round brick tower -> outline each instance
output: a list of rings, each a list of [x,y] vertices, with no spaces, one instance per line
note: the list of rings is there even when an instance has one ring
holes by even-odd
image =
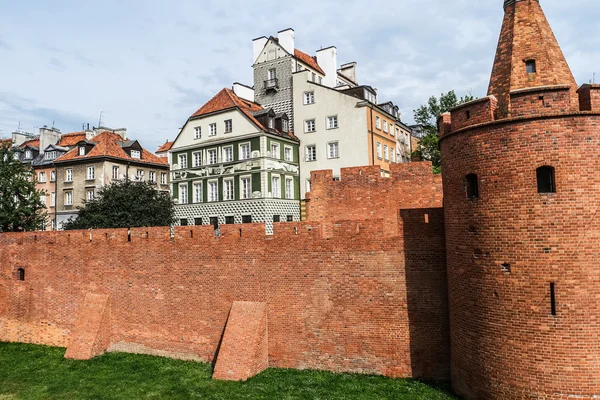
[[[505,15],[487,97],[463,105],[442,116],[438,122],[442,155],[452,350],[452,381],[455,392],[467,399],[600,399],[600,85],[584,85],[579,89],[551,29],[537,0],[508,0],[504,2]]]

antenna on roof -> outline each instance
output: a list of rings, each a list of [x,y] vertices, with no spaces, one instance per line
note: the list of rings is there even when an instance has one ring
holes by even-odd
[[[99,122],[98,127],[101,127],[102,125],[102,117],[104,112],[102,111],[100,111]]]

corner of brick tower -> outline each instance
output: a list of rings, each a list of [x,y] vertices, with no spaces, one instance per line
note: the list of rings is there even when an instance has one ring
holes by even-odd
[[[574,110],[578,110],[578,104],[577,85],[569,66],[540,5],[539,0],[504,0],[505,13],[488,91],[488,95],[494,95],[498,100],[498,119],[511,117],[511,92],[526,89],[548,87],[569,86],[570,107]],[[527,62],[535,62],[535,72],[527,71]]]

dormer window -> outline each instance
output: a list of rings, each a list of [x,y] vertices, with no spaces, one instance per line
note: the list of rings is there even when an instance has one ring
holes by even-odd
[[[269,117],[268,121],[268,125],[270,129],[274,129],[274,118],[270,117]]]
[[[43,157],[47,160],[52,160],[56,158],[56,151],[50,151],[45,153],[45,157]]]
[[[527,74],[535,74],[537,71],[536,65],[536,61],[534,60],[529,60],[527,61],[526,62],[526,70]]]
[[[31,159],[32,157],[32,152],[29,150],[28,149],[25,153],[25,159]]]
[[[141,154],[139,150],[131,150],[131,158],[138,159],[142,158],[141,157]]]
[[[15,161],[16,160],[19,160],[19,153],[17,152],[15,152],[13,157]]]
[[[85,146],[80,146],[79,149],[79,156],[84,156],[86,155],[86,151]]]
[[[282,131],[287,133],[288,131],[289,133],[289,125],[288,120],[284,119],[282,119]]]

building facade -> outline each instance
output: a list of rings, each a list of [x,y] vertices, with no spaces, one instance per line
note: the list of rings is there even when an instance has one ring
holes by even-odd
[[[291,133],[287,114],[264,108],[252,101],[253,96],[246,88],[235,85],[238,94],[227,88],[221,91],[188,119],[169,151],[172,164],[172,195],[176,202],[176,215],[180,225],[213,225],[215,229],[224,224],[259,222],[266,223],[268,232],[272,230],[272,222],[300,220],[299,166],[298,139]]]

